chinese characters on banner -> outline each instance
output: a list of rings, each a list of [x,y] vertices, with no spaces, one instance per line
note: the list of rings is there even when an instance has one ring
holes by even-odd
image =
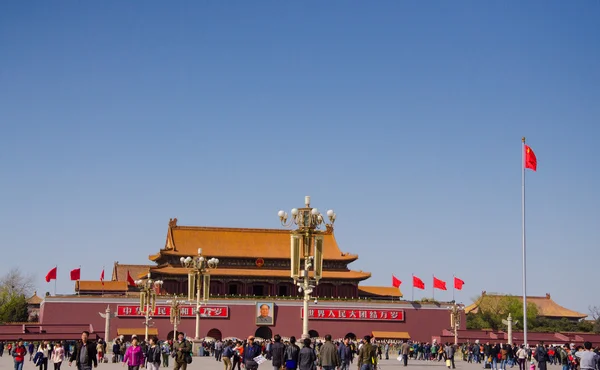
[[[200,310],[201,317],[210,318],[229,318],[229,310],[227,306],[203,306]],[[135,305],[117,305],[117,316],[126,317],[143,316],[139,306]],[[153,317],[170,317],[171,307],[169,306],[161,306],[157,305],[154,313],[150,313]],[[180,306],[180,313],[182,318],[189,317],[195,317],[195,306]]]
[[[310,319],[337,320],[371,321],[405,321],[404,311],[400,310],[360,309],[342,309],[321,308],[317,309],[308,309]],[[301,309],[301,317],[303,317],[303,309]]]

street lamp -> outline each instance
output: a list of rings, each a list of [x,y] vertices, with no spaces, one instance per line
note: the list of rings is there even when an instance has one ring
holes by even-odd
[[[447,307],[450,311],[451,327],[453,328],[454,334],[454,344],[457,345],[458,343],[458,331],[460,324],[461,314],[461,310],[462,312],[463,308],[457,305],[456,302],[453,302],[453,306],[449,307]]]
[[[308,323],[309,317],[308,306],[313,290],[319,282],[322,276],[323,260],[323,235],[325,231],[320,229],[321,226],[325,226],[327,231],[332,228],[336,218],[336,213],[332,210],[328,210],[326,214],[329,221],[329,224],[318,210],[319,209],[310,207],[310,196],[305,196],[305,208],[293,208],[291,211],[291,217],[288,221],[288,213],[282,210],[277,213],[283,226],[290,228],[296,226],[296,229],[292,230],[291,235],[291,276],[294,282],[298,287],[298,291],[304,293],[303,310],[303,338],[309,338],[308,331]],[[302,257],[304,261],[302,272],[300,266]],[[315,273],[312,279],[309,273],[311,270]]]
[[[159,280],[153,281],[149,272],[146,280],[139,280],[135,281],[136,286],[140,289],[140,310],[145,316],[145,342],[149,341],[148,340],[148,335],[150,315],[151,312],[154,313],[156,308],[156,288],[160,288],[163,284],[163,281]]]
[[[170,300],[166,302],[170,304],[170,323],[173,324],[174,328],[174,333],[173,338],[174,342],[177,338],[177,329],[178,325],[181,321],[181,316],[180,307],[182,302],[177,295],[174,295],[172,300]]]
[[[190,269],[188,276],[188,300],[192,301],[196,300],[196,326],[195,341],[200,341],[200,304],[208,302],[210,294],[210,269],[216,269],[220,261],[216,258],[211,258],[207,260],[202,254],[202,248],[198,248],[198,253],[197,257],[181,257],[180,259],[181,265]]]

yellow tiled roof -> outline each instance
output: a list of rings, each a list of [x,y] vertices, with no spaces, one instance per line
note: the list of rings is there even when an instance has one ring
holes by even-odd
[[[93,291],[120,292],[125,292],[128,290],[127,281],[105,281],[103,286],[101,281],[75,281],[75,291]]]
[[[403,297],[403,295],[399,288],[390,287],[376,286],[358,286],[359,291],[365,293],[373,295],[388,297]]]
[[[27,299],[27,303],[33,305],[40,305],[43,301],[43,299],[37,295],[37,290],[31,297]]]
[[[148,265],[121,264],[117,261],[115,262],[113,267],[112,278],[111,280],[116,281],[127,281],[127,272],[129,271],[130,275],[134,278],[142,273],[148,274],[149,269],[154,266]]]
[[[374,331],[373,330],[372,335],[375,339],[411,339],[410,334],[407,332],[398,332],[378,331]]]
[[[145,328],[117,328],[117,335],[129,335],[144,336],[145,334]],[[158,334],[158,329],[156,328],[148,328],[148,332],[149,336],[157,336]]]
[[[236,257],[267,258],[290,259],[290,231],[283,229],[263,229],[241,228],[207,227],[178,226],[172,221],[169,226],[165,248],[159,253],[185,256],[196,255],[198,248],[202,248],[203,254],[208,257]],[[324,232],[324,246],[323,255],[325,260],[353,261],[357,259],[357,255],[341,252],[332,231]],[[148,257],[154,261],[158,260],[158,255],[152,255]]]
[[[538,315],[544,317],[555,317],[578,318],[584,318],[588,316],[587,314],[583,314],[566,308],[561,306],[551,299],[550,293],[545,295],[547,296],[543,297],[535,296],[527,297],[527,302],[535,304],[538,309]],[[494,305],[500,298],[511,295],[488,294],[484,291],[478,300],[465,308],[465,313],[477,313],[480,306]],[[512,296],[521,301],[522,301],[522,296]]]

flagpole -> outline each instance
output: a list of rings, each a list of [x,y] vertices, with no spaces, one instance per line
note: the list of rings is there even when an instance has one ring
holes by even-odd
[[[103,264],[103,268],[102,273],[103,274],[102,279],[102,297],[104,294],[104,275],[105,267]]]
[[[453,274],[453,302],[455,302],[455,294],[456,286],[454,282],[455,282],[455,274]]]
[[[414,272],[412,275],[412,290],[411,301],[414,302]]]
[[[54,296],[56,296],[56,292],[57,278],[55,278],[54,281],[55,281],[54,286]],[[56,271],[56,275],[58,275],[57,272],[57,265],[55,265]]]
[[[432,281],[432,300],[435,301],[435,284],[433,284],[433,279]],[[435,275],[433,275],[432,276],[435,280]]]
[[[523,326],[524,324],[523,333],[523,337],[524,345],[527,346],[527,313],[526,272],[526,249],[525,214],[525,136],[522,139],[522,159],[521,163],[522,175],[522,278],[523,300]]]
[[[80,272],[79,270],[78,282],[79,288],[77,291],[77,295],[80,295],[80,282],[81,268],[81,264],[79,267]]]

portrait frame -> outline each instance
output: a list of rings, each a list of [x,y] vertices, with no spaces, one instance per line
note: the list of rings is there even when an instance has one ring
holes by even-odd
[[[265,302],[261,301],[256,303],[255,310],[255,324],[259,326],[273,326],[275,323],[275,306],[274,302]],[[266,306],[267,310],[267,316],[263,316],[263,310],[264,310],[263,306]]]

